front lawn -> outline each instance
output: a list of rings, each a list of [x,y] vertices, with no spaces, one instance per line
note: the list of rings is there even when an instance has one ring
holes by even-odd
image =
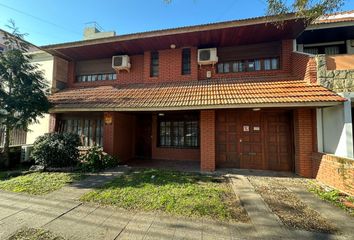
[[[36,173],[33,173],[15,177],[8,179],[0,179],[0,190],[10,191],[15,192],[22,192],[35,195],[42,195],[59,189],[65,185],[81,179],[83,178],[83,175],[79,173],[57,173],[40,172]]]
[[[203,175],[162,170],[147,169],[132,172],[118,177],[110,183],[99,189],[88,193],[81,197],[82,201],[98,203],[104,205],[110,205],[125,209],[151,211],[159,211],[174,215],[193,217],[203,217],[226,221],[232,220],[237,221],[247,222],[249,219],[247,214],[240,204],[239,200],[232,190],[228,183],[226,183],[224,178]]]

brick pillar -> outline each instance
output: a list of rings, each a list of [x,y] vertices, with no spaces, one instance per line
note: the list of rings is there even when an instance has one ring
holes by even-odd
[[[114,155],[114,113],[112,112],[105,112],[104,114],[104,118],[103,145],[103,151],[111,155]]]
[[[215,169],[216,156],[215,151],[215,110],[202,110],[200,114],[200,145],[201,171],[214,171]]]
[[[301,176],[306,177],[312,177],[312,155],[314,144],[314,138],[313,115],[311,109],[295,109],[294,112],[294,127],[295,149],[295,172]]]
[[[56,116],[58,115],[51,113],[49,117],[49,130],[48,128],[49,133],[52,133],[56,131],[56,119],[57,121]]]

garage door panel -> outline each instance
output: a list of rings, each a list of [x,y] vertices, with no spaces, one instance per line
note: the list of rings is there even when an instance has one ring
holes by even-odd
[[[217,148],[218,162],[225,166],[258,169],[285,170],[292,170],[293,165],[291,123],[291,111],[263,111],[256,112],[248,110],[239,110],[233,111],[220,110],[220,117],[217,113],[217,134],[221,134],[217,138]]]

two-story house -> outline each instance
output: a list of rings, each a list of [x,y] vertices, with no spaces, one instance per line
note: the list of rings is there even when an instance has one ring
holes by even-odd
[[[189,160],[199,162],[202,171],[212,171],[219,167],[227,167],[292,171],[307,177],[312,177],[312,154],[317,151],[316,126],[316,108],[341,104],[346,99],[317,84],[316,60],[310,56],[296,51],[295,40],[305,27],[303,21],[290,14],[282,19],[282,25],[272,23],[279,21],[279,16],[263,17],[123,35],[45,46],[45,50],[54,55],[53,93],[50,98],[55,107],[51,110],[51,130],[76,132],[82,137],[83,145],[100,145],[110,154],[118,156],[128,163],[132,159]]]

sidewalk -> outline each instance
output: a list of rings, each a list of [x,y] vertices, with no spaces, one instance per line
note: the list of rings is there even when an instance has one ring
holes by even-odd
[[[44,197],[31,196],[0,191],[0,239],[6,239],[22,227],[43,228],[63,237],[76,240],[85,239],[193,239],[324,239],[351,239],[352,235],[343,236],[331,235],[295,230],[290,230],[284,226],[277,216],[272,213],[259,194],[255,192],[253,187],[245,177],[239,174],[228,175],[234,191],[240,198],[251,219],[251,223],[222,223],[210,220],[199,220],[173,217],[157,213],[151,213],[137,212],[85,204],[78,201],[79,196],[84,193],[102,185],[128,170],[127,168],[120,168],[91,176],[80,182],[63,188]],[[344,219],[341,221],[348,221],[346,227],[352,226],[352,220]],[[329,213],[331,212],[331,206],[321,202],[327,206]],[[307,196],[309,200],[312,196]]]

